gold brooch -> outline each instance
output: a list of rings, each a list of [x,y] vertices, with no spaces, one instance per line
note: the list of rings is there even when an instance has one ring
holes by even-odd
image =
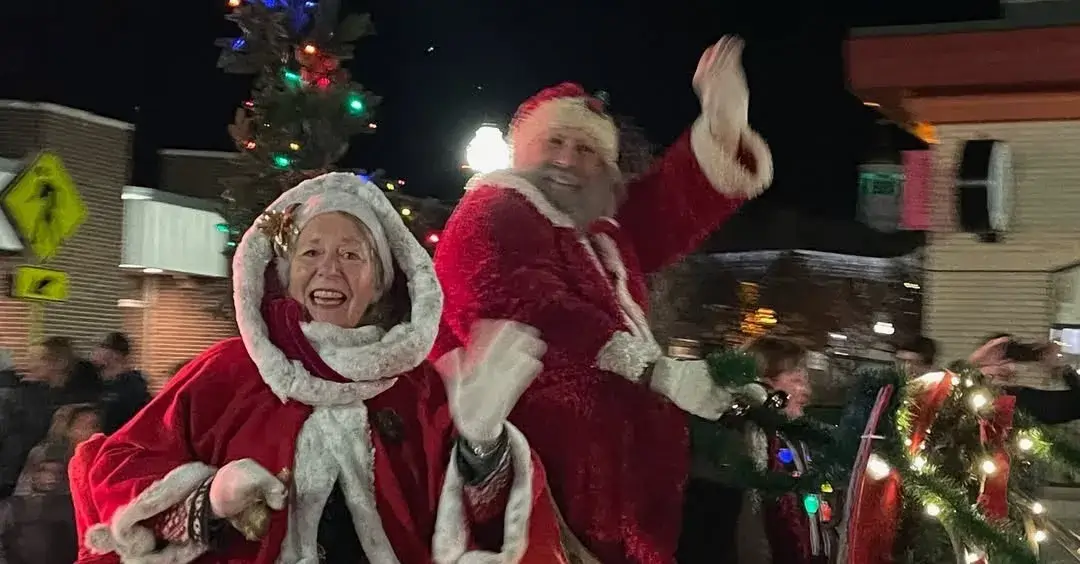
[[[295,211],[300,204],[293,204],[281,211],[268,211],[263,213],[258,220],[258,227],[271,241],[277,255],[281,257],[289,256],[292,244],[300,233],[295,221]]]

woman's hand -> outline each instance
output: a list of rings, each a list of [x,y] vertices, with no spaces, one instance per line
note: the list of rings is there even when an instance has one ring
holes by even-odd
[[[242,459],[228,463],[217,471],[210,486],[209,496],[210,506],[214,517],[220,519],[230,519],[238,516],[250,507],[263,502],[271,509],[280,510],[286,506],[287,486],[252,459]]]
[[[543,368],[540,360],[546,349],[545,343],[539,339],[537,329],[518,323],[504,320],[482,320],[473,325],[467,349],[459,348],[446,354],[435,363],[435,367],[443,377],[447,389],[450,411],[458,431],[465,440],[472,444],[490,444],[498,439],[508,415],[522,394]]]

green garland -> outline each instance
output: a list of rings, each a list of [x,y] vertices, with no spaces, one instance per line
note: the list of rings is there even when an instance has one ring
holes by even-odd
[[[903,491],[904,516],[900,540],[906,536],[911,540],[911,547],[896,546],[897,551],[908,549],[925,558],[935,548],[942,551],[925,561],[943,561],[954,557],[946,529],[962,541],[985,550],[992,563],[1034,564],[1038,559],[1025,538],[1023,520],[1040,517],[1028,514],[1028,508],[1010,506],[1010,518],[997,523],[987,520],[972,502],[978,492],[979,478],[972,470],[988,455],[980,441],[979,422],[1000,393],[975,367],[957,362],[950,368],[959,380],[937,414],[925,449],[910,456],[905,443],[920,407],[905,377],[895,369],[863,369],[858,371],[841,422],[835,427],[807,417],[792,421],[778,411],[765,408],[749,409],[741,419],[714,422],[695,419],[690,430],[695,453],[711,462],[721,480],[733,487],[754,489],[769,498],[790,493],[818,493],[826,483],[847,484],[869,415],[881,387],[892,384],[895,391],[877,430],[884,438],[875,444],[879,454],[899,473]],[[1009,489],[1031,491],[1044,482],[1049,468],[1073,471],[1080,469],[1080,449],[1058,431],[1042,425],[1017,408],[1012,431],[1006,446],[1011,458]],[[814,455],[814,470],[802,475],[760,470],[749,456],[740,430],[744,422],[754,423],[767,433],[806,443]],[[756,361],[744,352],[724,350],[706,356],[715,383],[726,388],[736,388],[757,380]],[[937,505],[939,527],[927,529],[926,506]],[[946,433],[935,434],[932,429],[948,429]],[[981,407],[973,408],[976,394]]]

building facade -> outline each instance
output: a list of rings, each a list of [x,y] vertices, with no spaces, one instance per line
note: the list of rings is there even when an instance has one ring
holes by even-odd
[[[123,316],[117,304],[130,283],[116,266],[120,264],[123,211],[120,194],[129,176],[133,130],[131,124],[52,104],[0,101],[0,157],[4,157],[3,184],[8,183],[24,162],[46,149],[59,155],[78,188],[87,209],[87,218],[81,227],[46,266],[66,272],[70,278],[70,299],[59,303],[35,304],[10,298],[10,273],[14,266],[37,263],[26,253],[20,252],[17,245],[8,244],[0,260],[0,346],[13,352],[17,363],[24,363],[31,343],[44,336],[61,335],[72,337],[85,350],[106,332],[123,329]]]
[[[1070,1],[1004,5],[1002,19],[986,22],[862,30],[854,33],[847,46],[851,89],[892,119],[913,126],[933,125],[932,227],[926,251],[924,331],[940,342],[943,359],[963,358],[988,335],[1007,331],[1027,340],[1045,340],[1057,320],[1058,302],[1067,292],[1055,291],[1056,273],[1080,260],[1080,67],[1080,2]],[[1011,149],[1014,186],[1010,226],[995,243],[958,228],[957,166],[964,142],[982,139],[1002,141]]]
[[[70,174],[88,211],[84,222],[54,258],[41,266],[66,272],[71,282],[68,299],[61,302],[34,302],[12,298],[11,274],[18,265],[39,265],[15,235],[8,220],[0,214],[0,347],[12,351],[18,367],[25,370],[32,344],[48,336],[71,337],[81,353],[88,353],[106,332],[123,331],[133,337],[136,364],[148,374],[153,388],[160,388],[178,364],[193,357],[218,340],[237,334],[234,321],[219,315],[221,300],[229,299],[224,234],[216,227],[223,221],[217,210],[218,181],[229,169],[230,154],[186,151],[165,151],[161,156],[161,190],[128,186],[132,161],[133,127],[127,123],[52,104],[0,101],[0,191],[42,150],[57,154]]]

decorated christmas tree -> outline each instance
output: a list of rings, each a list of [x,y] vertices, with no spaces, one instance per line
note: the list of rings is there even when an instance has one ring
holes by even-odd
[[[223,179],[226,222],[218,227],[229,234],[226,253],[230,255],[243,232],[278,195],[303,180],[337,169],[353,135],[377,132],[377,124],[372,120],[379,98],[354,81],[344,64],[353,57],[355,42],[375,32],[368,14],[341,14],[340,0],[229,0],[227,20],[236,24],[239,36],[217,39],[221,51],[217,66],[231,74],[254,75],[251,97],[241,103],[228,130],[240,155],[235,174]],[[379,171],[352,170],[382,187],[420,240],[431,249],[439,237],[435,226],[444,218],[437,202],[404,196],[405,181]],[[231,316],[231,296],[223,296],[219,307],[221,315]]]
[[[277,195],[302,180],[331,170],[347,150],[352,135],[375,131],[372,112],[379,100],[351,78],[343,63],[353,57],[354,42],[374,32],[369,15],[351,14],[341,17],[339,0],[227,0],[231,12],[225,17],[239,28],[240,36],[219,39],[216,44],[222,48],[217,65],[228,73],[255,75],[251,97],[238,108],[228,130],[240,154],[237,174],[225,180],[226,217],[232,247],[246,228]]]

